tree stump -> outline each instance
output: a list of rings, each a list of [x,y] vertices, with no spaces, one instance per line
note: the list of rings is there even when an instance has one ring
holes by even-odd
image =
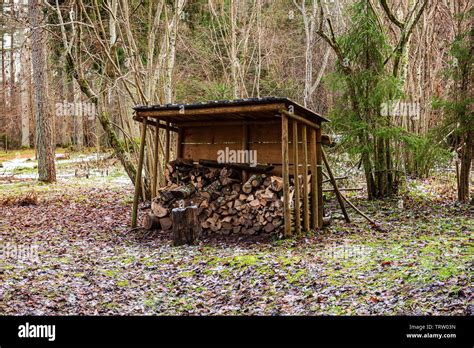
[[[192,244],[196,241],[199,236],[201,232],[201,225],[198,219],[198,210],[197,206],[190,206],[185,208],[176,208],[172,209],[172,226],[173,244],[176,246],[186,244]]]

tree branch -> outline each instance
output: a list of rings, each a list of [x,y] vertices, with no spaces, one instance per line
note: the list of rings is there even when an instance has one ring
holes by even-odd
[[[393,14],[388,5],[386,0],[380,0],[380,2],[387,16],[390,20],[393,23],[402,30],[405,25],[406,24],[398,20],[394,14]]]

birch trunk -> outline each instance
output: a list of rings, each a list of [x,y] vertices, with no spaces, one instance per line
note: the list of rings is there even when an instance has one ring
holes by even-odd
[[[84,131],[83,126],[83,115],[81,103],[81,92],[77,82],[74,80],[72,81],[73,87],[73,92],[74,108],[72,116],[75,122],[76,149],[80,152],[83,148]]]
[[[173,98],[172,97],[173,93],[172,89],[173,73],[175,63],[176,49],[176,40],[179,22],[180,18],[185,2],[184,0],[178,0],[173,14],[173,18],[170,26],[169,41],[167,56],[167,63],[166,80],[164,88],[165,102],[167,103],[171,103]]]
[[[239,62],[237,46],[237,32],[236,34],[237,26],[237,1],[231,1],[230,8],[230,19],[231,25],[230,23],[231,37],[230,52],[231,68],[231,72],[233,88],[233,94],[235,99],[240,98],[241,94],[240,86],[238,75],[239,66]]]

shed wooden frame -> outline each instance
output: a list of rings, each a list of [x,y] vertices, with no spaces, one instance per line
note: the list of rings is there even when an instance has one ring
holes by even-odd
[[[141,123],[141,138],[132,215],[132,228],[137,226],[137,212],[142,180],[142,175],[148,126],[155,127],[155,135],[153,139],[154,161],[150,174],[152,195],[156,195],[158,184],[158,169],[161,163],[166,163],[170,160],[171,148],[171,131],[176,133],[176,158],[190,158],[196,161],[203,159],[217,160],[217,151],[227,148],[234,150],[256,150],[258,163],[272,164],[274,168],[270,174],[283,176],[284,235],[289,236],[313,229],[320,229],[323,224],[322,179],[322,144],[329,142],[329,138],[322,135],[321,123],[329,120],[286,98],[267,97],[192,104],[175,104],[144,106],[135,106],[134,120]],[[164,129],[165,135],[164,158],[159,158],[159,129]],[[295,190],[294,197],[290,203],[290,175],[301,180],[294,180]],[[303,193],[299,194],[301,184]]]

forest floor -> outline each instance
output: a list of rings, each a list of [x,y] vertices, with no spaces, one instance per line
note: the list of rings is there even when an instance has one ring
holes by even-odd
[[[257,237],[225,237],[204,238],[195,246],[172,247],[170,236],[161,232],[151,233],[129,229],[133,187],[117,166],[98,170],[89,178],[71,175],[61,176],[56,184],[42,184],[32,179],[0,178],[0,231],[2,251],[1,257],[0,314],[27,315],[161,314],[168,315],[243,315],[474,315],[472,276],[474,247],[472,206],[455,204],[453,174],[440,174],[423,181],[408,181],[400,196],[387,201],[366,201],[363,192],[351,193],[350,198],[360,208],[380,223],[385,232],[372,229],[363,219],[350,210],[352,223],[344,222],[330,193],[328,207],[333,213],[333,223],[322,231],[288,240]],[[75,173],[78,163],[58,167],[60,172]]]

